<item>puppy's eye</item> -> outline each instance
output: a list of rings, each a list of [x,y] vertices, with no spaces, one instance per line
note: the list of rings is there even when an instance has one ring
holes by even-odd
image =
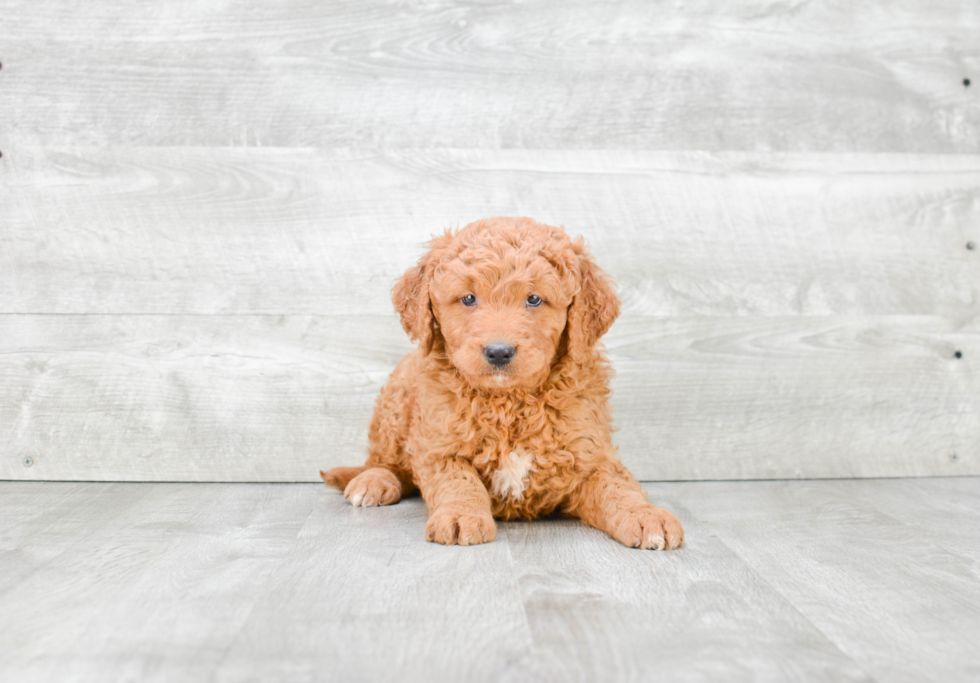
[[[527,299],[527,305],[533,307],[539,306],[543,300],[539,296],[531,294]]]
[[[476,297],[472,294],[468,294],[463,297],[459,300],[466,306],[474,306],[476,303]]]

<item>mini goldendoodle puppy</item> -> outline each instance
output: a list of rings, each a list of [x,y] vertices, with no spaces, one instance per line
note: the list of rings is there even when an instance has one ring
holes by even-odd
[[[369,453],[365,467],[339,467],[320,474],[327,483],[342,490],[353,506],[390,505],[419,489],[429,508],[426,539],[444,544],[472,545],[494,540],[495,519],[531,519],[557,510],[577,517],[628,546],[650,549],[678,548],[684,540],[683,527],[672,513],[650,504],[638,483],[617,459],[610,437],[611,420],[607,403],[611,370],[597,343],[619,314],[619,302],[610,280],[587,253],[581,240],[572,242],[562,229],[541,224],[527,218],[496,218],[479,221],[431,240],[429,252],[393,287],[393,300],[405,330],[420,346],[401,361],[379,395],[369,433]]]

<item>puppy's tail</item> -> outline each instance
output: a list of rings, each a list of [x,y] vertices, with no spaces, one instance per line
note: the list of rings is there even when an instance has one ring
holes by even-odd
[[[320,474],[327,485],[332,486],[342,491],[344,491],[348,483],[355,477],[370,468],[364,466],[359,467],[335,467],[325,472],[321,470]]]

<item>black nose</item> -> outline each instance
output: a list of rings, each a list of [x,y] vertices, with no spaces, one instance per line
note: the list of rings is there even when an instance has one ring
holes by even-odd
[[[504,343],[493,343],[483,347],[483,353],[488,362],[498,367],[506,365],[509,363],[515,354],[516,350],[514,346]]]

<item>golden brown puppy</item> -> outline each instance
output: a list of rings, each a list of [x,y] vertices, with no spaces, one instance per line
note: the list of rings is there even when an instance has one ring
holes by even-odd
[[[393,300],[407,334],[421,343],[397,367],[379,395],[369,433],[369,454],[365,467],[335,468],[320,474],[327,483],[341,489],[353,506],[390,505],[419,489],[430,510],[426,539],[444,544],[473,545],[495,539],[495,519],[533,518],[560,510],[602,530],[626,546],[653,549],[676,548],[683,542],[684,530],[674,514],[648,503],[640,486],[614,455],[608,406],[610,367],[597,343],[619,314],[619,303],[610,280],[588,255],[581,240],[572,242],[563,230],[523,218],[493,218],[472,223],[454,234],[449,232],[432,240],[429,251],[393,288]]]

